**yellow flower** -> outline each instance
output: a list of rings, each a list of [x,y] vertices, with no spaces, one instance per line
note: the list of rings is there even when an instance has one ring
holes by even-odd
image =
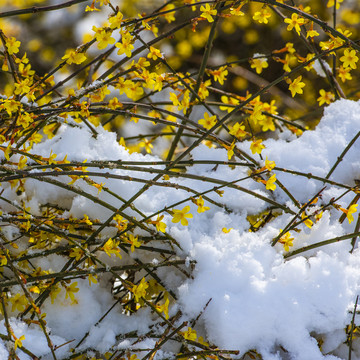
[[[260,154],[261,154],[262,149],[266,148],[265,147],[262,143],[262,140],[260,139],[256,140],[255,140],[250,144],[250,148],[253,154],[257,153]]]
[[[203,18],[204,18],[210,23],[214,21],[213,17],[211,16],[215,16],[217,14],[217,10],[215,9],[211,9],[210,5],[209,4],[205,4],[205,6],[202,5],[200,8],[201,13],[202,12],[200,16]]]
[[[84,251],[82,249],[78,248],[74,248],[70,250],[69,257],[71,257],[75,258],[76,261],[79,261],[82,256],[84,255]]]
[[[10,297],[10,302],[12,303],[12,307],[11,311],[13,312],[17,310],[18,311],[22,312],[28,304],[27,300],[25,295],[21,295],[17,293],[13,296]]]
[[[47,124],[49,125],[44,126],[43,130],[44,134],[48,136],[49,139],[52,139],[55,135],[54,136],[54,132],[58,127],[58,123],[54,122],[56,123]]]
[[[352,204],[348,209],[340,208],[340,210],[344,212],[346,215],[349,222],[349,225],[353,220],[354,222],[354,218],[352,214],[356,212],[358,204]]]
[[[96,278],[96,274],[94,277],[92,274],[88,274],[88,278],[89,284],[90,287],[92,283],[97,284],[98,282]]]
[[[113,44],[115,43],[115,39],[111,37],[112,33],[112,31],[108,31],[104,29],[93,26],[92,29],[95,33],[96,40],[98,41],[98,48],[101,49],[105,49],[109,44]]]
[[[152,151],[153,145],[151,144],[151,140],[146,139],[144,138],[139,144],[140,147],[145,148],[145,149],[147,153],[151,153]]]
[[[169,303],[169,299],[166,299],[165,303],[162,305],[156,305],[156,309],[160,312],[163,312],[165,314],[165,318],[167,319],[169,318],[168,309]]]
[[[23,334],[20,338],[16,338],[13,334],[13,337],[15,338],[14,347],[15,351],[19,345],[19,347],[22,347],[22,340],[26,339],[25,338],[25,337]]]
[[[138,241],[138,236],[134,236],[133,234],[129,234],[128,237],[128,241],[131,245],[131,252],[134,252],[135,248],[136,246],[137,248],[141,246],[141,243],[142,242]]]
[[[5,43],[9,54],[10,55],[14,54],[19,52],[20,41],[17,41],[15,37],[10,37],[12,38],[8,38]]]
[[[223,144],[223,145],[227,151],[228,159],[229,160],[231,159],[234,154],[235,143],[235,139],[230,146],[229,146],[225,144]]]
[[[188,226],[188,222],[187,218],[193,218],[193,216],[190,212],[190,214],[186,214],[190,211],[190,206],[185,206],[182,210],[174,209],[173,210],[173,217],[172,222],[175,223],[181,222],[181,225],[186,226]]]
[[[293,13],[290,20],[289,18],[284,19],[284,22],[290,24],[287,26],[287,30],[290,31],[294,28],[295,28],[296,32],[297,32],[299,36],[300,34],[301,29],[300,26],[305,24],[305,19],[303,18],[299,18],[297,14],[295,13]]]
[[[198,207],[197,212],[200,213],[204,212],[211,209],[209,208],[211,207],[208,207],[204,206],[204,201],[202,197],[203,196],[198,196],[200,197],[196,200],[196,204]]]
[[[260,23],[268,24],[268,18],[272,17],[271,16],[271,14],[268,10],[267,7],[263,7],[260,11],[256,12],[255,13],[253,17],[254,20]]]
[[[208,130],[212,128],[216,123],[216,115],[214,115],[210,117],[208,113],[206,111],[204,114],[204,119],[202,119],[198,120],[198,122],[201,126],[202,124],[204,128]]]
[[[48,159],[49,166],[50,165],[54,163],[54,159],[58,156],[56,155],[58,154],[52,153],[52,148]]]
[[[65,299],[70,298],[73,304],[76,303],[77,303],[77,301],[74,294],[75,293],[79,291],[79,288],[75,287],[77,286],[77,282],[73,282],[71,285],[66,287],[65,290],[66,290]]]
[[[113,29],[122,27],[121,26],[121,24],[123,19],[123,15],[119,10],[116,15],[109,18],[110,26]]]
[[[30,92],[30,86],[32,85],[32,81],[30,78],[26,78],[17,83],[15,83],[15,89],[14,93],[17,95],[26,94]]]
[[[17,125],[24,127],[22,128],[27,128],[32,121],[32,117],[29,113],[25,112],[18,116],[17,121],[16,120]]]
[[[190,327],[188,327],[187,331],[183,332],[181,332],[183,336],[186,340],[196,341],[197,337],[197,334],[195,330],[194,330]]]
[[[17,110],[21,107],[21,103],[12,98],[10,99],[5,99],[3,103],[1,104],[0,108],[4,108],[8,114],[9,116],[13,113],[17,112]]]
[[[279,242],[283,244],[284,248],[285,251],[289,251],[289,247],[291,247],[293,246],[293,242],[294,238],[292,238],[290,233],[288,232],[286,232],[279,240]],[[283,229],[280,229],[280,233],[282,230]]]
[[[115,241],[111,238],[109,238],[107,242],[104,245],[103,249],[108,256],[111,257],[111,254],[115,254],[117,257],[121,258],[120,251],[119,247],[118,249],[118,243],[120,243]]]
[[[260,118],[258,122],[260,123],[258,124],[262,126],[262,131],[264,131],[264,132],[269,130],[271,131],[275,131],[275,125],[272,118],[271,118],[267,116],[264,116]]]
[[[258,58],[256,59],[252,59],[250,60],[251,66],[251,68],[255,68],[257,74],[260,74],[264,68],[266,68],[269,66],[267,60],[267,59],[262,58]]]
[[[230,134],[239,139],[246,136],[248,134],[245,130],[245,126],[237,122],[238,123],[235,123],[233,127],[229,126],[230,132],[229,130],[229,134]]]
[[[222,228],[222,232],[227,233],[228,233],[234,228],[230,228],[228,229],[224,227]]]
[[[170,91],[170,95],[169,97],[172,102],[174,106],[178,106],[180,104],[178,96],[175,93],[171,92]]]
[[[136,303],[137,302],[139,301],[141,297],[145,297],[146,295],[146,290],[149,286],[144,277],[143,277],[141,281],[138,285],[134,285],[131,290],[131,291],[134,295]]]
[[[125,33],[123,34],[122,35],[121,42],[116,43],[115,46],[116,47],[119,49],[117,53],[117,55],[120,55],[124,53],[127,57],[131,57],[131,52],[134,48],[133,44],[133,40],[131,34],[129,33]]]
[[[167,4],[162,10],[162,12],[168,11],[170,12],[163,15],[167,22],[170,23],[174,21],[175,21],[174,11],[171,11],[169,10],[173,10],[175,7],[175,5],[173,4]]]
[[[164,215],[158,215],[156,220],[152,220],[151,223],[156,226],[157,231],[159,232],[163,232],[164,233],[167,226],[164,222],[160,221],[164,218]]]
[[[329,0],[327,4],[328,9],[329,8],[334,6],[335,2],[335,0]],[[339,9],[340,5],[340,3],[344,2],[342,1],[344,0],[336,0],[336,9]]]
[[[219,106],[220,110],[223,110],[229,112],[229,114],[232,110],[233,112],[234,106],[239,105],[239,100],[232,97],[228,97],[224,95],[220,97],[222,98],[221,99],[222,103],[231,105],[235,105],[233,106]]]
[[[330,92],[327,92],[323,89],[322,89],[318,92],[320,93],[320,97],[317,98],[318,103],[319,101],[319,106],[321,106],[326,103],[326,104],[330,104],[335,98],[334,94]]]
[[[122,103],[120,103],[117,97],[115,97],[110,100],[109,99],[108,107],[111,109],[116,110],[117,108],[121,108],[123,107]]]
[[[306,38],[310,37],[311,38],[316,37],[314,36],[319,36],[319,34],[316,30],[310,29],[312,30],[308,30],[307,33]]]
[[[356,63],[359,59],[356,55],[356,51],[354,50],[345,49],[344,52],[344,54],[340,59],[343,63],[344,68],[351,67],[349,68],[356,69],[357,66]]]
[[[275,185],[276,179],[276,174],[273,174],[266,182],[266,188],[267,190],[271,190],[274,191],[276,188],[276,183]]]
[[[308,219],[304,220],[304,224],[309,228],[311,228],[313,226],[313,222],[310,218],[306,218]],[[301,215],[301,218],[304,219],[308,216],[306,214],[304,211]]]
[[[272,161],[268,160],[267,156],[266,158],[265,163],[265,168],[269,171],[270,171],[276,166],[275,161]]]
[[[158,58],[162,58],[162,54],[161,54],[160,50],[154,47],[150,46],[149,55],[148,53],[147,57],[152,59],[155,60]]]
[[[216,70],[208,70],[209,73],[213,76],[215,81],[217,81],[222,85],[223,85],[225,80],[226,80],[226,76],[228,75],[228,71],[226,67],[227,66],[223,66]]]
[[[351,69],[350,67],[345,68],[342,66],[340,66],[338,72],[338,76],[339,76],[343,83],[347,80],[352,80],[352,77],[350,73]]]
[[[18,165],[18,169],[21,169],[25,167],[26,166],[27,158],[22,155],[19,160]]]
[[[291,82],[289,86],[289,89],[291,92],[293,98],[297,93],[302,94],[303,92],[302,88],[305,86],[305,83],[301,82],[302,78],[302,77],[300,74],[295,80]]]
[[[236,8],[230,8],[230,14],[234,15],[235,16],[244,16],[245,14],[241,11],[240,10],[242,6],[243,5],[240,5]]]
[[[139,82],[134,82],[130,80],[126,80],[125,83],[125,92],[127,96],[128,97],[133,100],[135,101],[137,100],[143,95],[144,91],[144,90]]]
[[[65,55],[61,58],[63,59],[67,59],[66,63],[70,65],[71,63],[80,64],[83,62],[87,59],[84,53],[78,52],[74,51],[76,50],[68,49],[70,50],[67,50]]]

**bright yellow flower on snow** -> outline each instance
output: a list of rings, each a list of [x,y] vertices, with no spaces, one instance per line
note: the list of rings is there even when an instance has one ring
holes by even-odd
[[[191,213],[187,214],[190,210],[190,206],[185,206],[182,210],[174,209],[173,210],[173,217],[172,222],[175,223],[181,222],[181,225],[186,226],[188,226],[188,222],[187,218],[193,218],[193,216]]]
[[[227,151],[228,159],[229,160],[231,159],[234,154],[235,143],[235,139],[230,146],[229,146],[225,144],[223,144],[223,145]]]
[[[309,218],[308,218],[305,220],[304,219],[308,216],[306,214],[304,211],[301,215],[301,220],[302,218],[304,221],[304,224],[309,228],[311,228],[313,225],[313,221]]]
[[[202,197],[203,196],[199,196],[199,197],[196,201],[196,203],[198,207],[197,212],[200,213],[204,212],[211,209],[209,208],[211,207],[204,206],[204,201]]]
[[[187,331],[183,332],[181,332],[183,336],[186,340],[189,340],[196,341],[197,337],[197,334],[195,330],[194,330],[190,327],[188,327]]]
[[[140,247],[142,243],[138,240],[138,236],[134,236],[133,234],[129,234],[128,236],[129,238],[128,240],[131,245],[131,252],[134,252],[135,248],[136,247]]]
[[[295,13],[293,13],[290,20],[290,18],[288,18],[284,19],[284,22],[290,24],[287,26],[287,30],[290,31],[294,28],[295,28],[296,32],[297,32],[299,36],[300,34],[301,29],[300,26],[305,24],[305,19],[303,18],[299,18],[297,14]]]
[[[340,59],[343,63],[344,68],[351,67],[349,68],[356,69],[357,66],[356,63],[359,59],[356,55],[356,51],[354,50],[345,49],[344,52],[344,54]]]
[[[276,179],[276,174],[273,174],[266,182],[266,189],[269,190],[274,191],[276,188],[276,183],[275,185]]]
[[[146,290],[149,286],[144,277],[143,277],[139,284],[132,287],[131,291],[134,295],[136,303],[137,302],[139,301],[141,297],[145,297],[146,295]]]
[[[107,242],[104,244],[103,249],[108,256],[111,257],[111,254],[115,254],[117,257],[121,258],[120,251],[119,247],[118,249],[118,243],[120,242],[116,242],[111,238],[109,238]]]
[[[169,318],[168,309],[169,303],[169,299],[166,299],[165,303],[162,305],[158,305],[157,303],[156,308],[159,312],[163,312],[165,316],[166,320],[167,319]]]
[[[260,154],[261,154],[262,149],[266,148],[265,147],[262,143],[262,141],[263,140],[259,139],[254,141],[250,144],[250,148],[253,154],[257,153]]]
[[[216,9],[212,9],[209,4],[205,4],[205,6],[202,5],[200,8],[201,13],[202,12],[200,16],[203,18],[204,18],[209,22],[213,22],[214,20],[212,16],[214,16],[217,14],[217,10]]]
[[[275,161],[271,161],[267,159],[267,158],[266,156],[265,164],[265,168],[269,171],[270,171],[276,166]]]
[[[16,338],[14,335],[15,340],[14,345],[14,351],[15,349],[16,351],[17,347],[22,347],[22,340],[26,339],[25,338],[25,335],[23,335],[19,338]]]
[[[156,226],[157,231],[162,232],[164,233],[166,229],[167,225],[163,222],[161,221],[164,217],[164,215],[158,215],[156,220],[152,220],[151,223]]]
[[[75,293],[79,291],[79,288],[76,287],[78,283],[77,282],[73,282],[71,285],[66,287],[66,291],[65,298],[66,299],[69,297],[71,299],[72,303],[77,303],[77,301],[74,294]]]
[[[352,214],[356,212],[358,204],[352,204],[348,209],[340,208],[340,210],[344,212],[346,215],[349,222],[349,225],[353,220],[354,222],[354,218]]]
[[[302,78],[302,77],[300,74],[295,80],[291,82],[289,86],[289,89],[291,92],[293,98],[297,93],[302,94],[303,92],[302,88],[305,86],[305,83],[301,82]]]
[[[279,242],[283,244],[284,248],[285,251],[289,251],[289,247],[291,247],[293,246],[293,242],[294,238],[292,238],[290,233],[288,232],[286,232],[279,240]],[[282,230],[283,229],[280,229],[280,233]]]

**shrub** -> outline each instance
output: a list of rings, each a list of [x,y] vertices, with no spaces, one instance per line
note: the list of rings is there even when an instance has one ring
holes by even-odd
[[[285,359],[360,358],[356,321],[357,293],[360,285],[358,240],[360,223],[357,213],[359,166],[359,74],[357,70],[359,45],[359,6],[355,1],[312,0],[304,2],[266,0],[222,1],[171,0],[166,2],[145,1],[75,0],[49,4],[39,1],[3,1],[1,17],[1,146],[1,281],[1,307],[0,353],[4,359],[138,359],[197,358]]]

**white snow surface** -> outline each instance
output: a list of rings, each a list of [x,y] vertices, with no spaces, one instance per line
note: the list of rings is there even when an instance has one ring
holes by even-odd
[[[351,321],[355,300],[360,291],[360,251],[357,247],[351,254],[351,239],[320,247],[284,260],[284,247],[279,243],[272,247],[271,242],[295,215],[288,213],[282,213],[257,232],[249,232],[246,215],[259,213],[270,206],[268,202],[236,189],[226,188],[223,198],[211,192],[208,196],[232,209],[232,214],[210,203],[211,210],[198,214],[195,205],[189,201],[179,206],[191,205],[192,218],[187,227],[172,223],[170,215],[165,214],[168,231],[181,245],[178,256],[197,261],[192,279],[185,279],[165,269],[157,271],[165,284],[178,294],[178,304],[170,309],[171,316],[179,309],[184,313],[180,321],[195,319],[203,311],[195,329],[221,348],[240,351],[240,355],[251,349],[257,349],[265,360],[286,359],[299,360],[346,359],[348,348],[342,344],[347,339],[344,329]],[[69,345],[60,348],[57,352],[58,360],[90,330],[90,335],[82,346],[104,351],[110,347],[128,348],[130,344],[116,336],[135,330],[145,333],[155,319],[148,310],[140,311],[134,316],[124,316],[119,306],[97,327],[96,322],[114,302],[106,286],[106,281],[90,286],[86,280],[78,282],[77,305],[71,305],[63,294],[53,304],[46,302],[43,310],[47,315],[47,325],[56,346],[71,340]],[[276,162],[277,167],[325,177],[339,156],[360,129],[360,102],[339,100],[326,108],[322,120],[314,131],[307,131],[301,137],[288,140],[266,140],[262,156]],[[33,152],[45,156],[52,150],[60,161],[67,153],[69,160],[111,160],[154,161],[159,160],[151,155],[130,154],[116,142],[115,135],[98,128],[99,136],[95,140],[86,128],[78,129],[63,126],[59,135],[33,147]],[[81,217],[86,213],[90,218],[104,220],[112,213],[90,200],[37,180],[26,181],[26,200],[32,209],[46,202],[63,204],[74,217]],[[294,242],[293,250],[355,231],[357,212],[353,223],[339,222],[340,210],[324,211],[322,218],[310,229],[300,224],[301,233],[291,232]],[[325,204],[333,197],[339,197],[346,189],[302,176],[274,170],[279,180],[298,201],[305,203],[326,185],[319,203]],[[136,207],[148,215],[190,196],[187,191],[153,186],[134,202]],[[354,180],[360,178],[360,140],[357,140],[329,178],[336,182],[354,186]],[[39,356],[50,356],[45,337],[35,325],[28,326],[12,317],[11,324],[17,336],[25,335],[24,345]],[[196,165],[188,169],[188,173],[230,181],[248,177],[248,167],[238,167],[233,170],[226,166]],[[264,185],[246,178],[237,184],[243,187],[282,204],[296,212],[296,208],[287,195],[278,187],[273,193],[266,190]],[[143,183],[101,178],[96,179],[127,200],[142,187]],[[209,159],[227,161],[226,151],[201,145],[191,153],[194,160]],[[212,188],[213,184],[197,180],[171,178],[171,182],[186,186],[201,192]],[[79,180],[76,185],[119,208],[121,202],[102,192],[97,196],[97,191]],[[112,173],[150,179],[154,174],[106,169]],[[356,194],[350,191],[337,202],[346,209]],[[55,255],[47,267],[58,271],[65,261]],[[16,193],[4,184],[4,197],[16,201]],[[0,339],[0,358],[7,358],[6,343]],[[360,360],[360,348],[355,344],[352,360]],[[236,145],[250,155],[249,143],[243,142]],[[155,346],[149,338],[136,347]],[[315,339],[321,337],[324,342],[321,351]],[[2,211],[10,210],[11,206],[1,202]],[[27,355],[17,350],[20,359],[30,359]],[[6,334],[5,323],[1,322],[0,333]],[[221,231],[222,227],[233,228],[228,234]],[[116,260],[103,257],[111,266]],[[165,354],[159,351],[158,358]]]

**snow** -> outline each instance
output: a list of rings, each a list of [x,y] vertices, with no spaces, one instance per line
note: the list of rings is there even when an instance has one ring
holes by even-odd
[[[196,326],[197,334],[203,334],[220,348],[238,350],[242,354],[251,349],[257,349],[265,360],[271,360],[287,358],[297,360],[343,359],[346,354],[342,343],[347,339],[344,329],[350,323],[355,300],[360,290],[360,250],[356,247],[351,254],[350,239],[321,247],[284,259],[285,250],[281,243],[271,246],[271,242],[290,221],[298,210],[279,186],[273,193],[266,190],[263,184],[248,178],[248,168],[240,166],[233,169],[223,165],[195,165],[188,168],[188,173],[228,181],[239,179],[238,185],[286,206],[290,210],[280,214],[257,232],[250,232],[246,215],[260,213],[271,206],[266,201],[245,193],[238,188],[226,188],[222,198],[213,192],[207,196],[234,211],[229,213],[221,207],[206,203],[211,209],[201,214],[196,213],[197,206],[188,199],[195,194],[172,187],[151,186],[135,203],[136,207],[148,216],[163,208],[184,200],[179,209],[189,204],[194,216],[186,227],[171,222],[171,215],[164,212],[168,233],[177,240],[181,248],[174,247],[178,257],[190,262],[196,261],[193,278],[186,279],[176,270],[161,268],[156,272],[167,287],[176,293],[179,303],[170,307],[170,316],[180,309],[182,313],[179,323],[194,319],[203,312]],[[99,276],[100,282],[89,287],[88,280],[78,280],[77,304],[72,304],[63,291],[53,303],[48,299],[41,310],[47,314],[46,319],[51,338],[56,345],[71,342],[55,351],[59,360],[68,356],[67,351],[81,340],[88,331],[89,335],[80,347],[105,351],[110,347],[125,349],[133,347],[131,341],[122,339],[118,335],[137,330],[139,334],[147,332],[156,321],[156,316],[145,308],[130,316],[123,314],[119,304],[103,321],[95,325],[115,301],[108,287],[109,276]],[[339,156],[360,128],[360,102],[339,100],[326,108],[322,119],[314,131],[307,131],[299,138],[266,140],[262,156],[276,162],[277,167],[325,177]],[[55,137],[34,146],[33,153],[48,157],[51,149],[60,161],[66,154],[71,161],[117,160],[130,161],[158,161],[157,157],[127,152],[116,140],[115,135],[99,128],[96,140],[86,128],[73,128],[64,124]],[[70,215],[81,219],[85,213],[92,219],[106,220],[113,212],[88,199],[35,179],[25,182],[26,202],[34,209],[45,203],[56,203],[67,207]],[[339,222],[340,211],[332,209],[324,212],[322,217],[310,230],[303,224],[297,225],[301,232],[289,231],[295,239],[293,250],[352,232],[356,223]],[[298,201],[305,203],[325,186],[319,206],[344,193],[346,189],[306,177],[275,170],[278,179]],[[329,179],[353,187],[360,174],[360,142],[356,141]],[[39,356],[49,356],[49,350],[43,333],[34,325],[28,326],[13,315],[10,320],[15,336],[25,335],[24,346]],[[112,191],[127,200],[143,187],[142,183],[98,177]],[[206,159],[227,161],[226,151],[201,145],[191,153],[194,160]],[[170,182],[203,192],[213,188],[212,182],[181,178],[171,178]],[[117,208],[121,206],[121,201],[103,192],[99,194],[82,180],[78,180],[75,185]],[[33,265],[58,271],[64,264],[64,260],[56,254],[44,260],[33,258]],[[151,179],[155,174],[117,169],[105,169],[109,173]],[[355,195],[350,191],[337,202],[346,209]],[[3,196],[13,201],[18,199],[14,191],[4,183]],[[119,263],[119,259],[105,255],[101,258],[109,267]],[[152,348],[155,344],[152,339],[144,339],[136,348]],[[7,358],[7,343],[0,339],[0,358]],[[142,250],[137,256],[155,264],[159,260],[150,258]],[[248,141],[236,145],[251,156]],[[360,348],[355,346],[352,356],[353,360],[360,359]],[[170,347],[157,353],[158,358],[175,350]],[[4,212],[11,210],[13,206],[0,202]],[[324,340],[322,349],[325,355],[321,353],[316,338]],[[17,354],[22,360],[30,358],[18,349]],[[0,327],[0,334],[8,333],[2,320]],[[122,265],[131,260],[123,253]],[[233,228],[228,234],[223,232],[222,227]],[[127,209],[128,215],[134,215],[133,210]],[[57,178],[67,184],[69,179]]]

